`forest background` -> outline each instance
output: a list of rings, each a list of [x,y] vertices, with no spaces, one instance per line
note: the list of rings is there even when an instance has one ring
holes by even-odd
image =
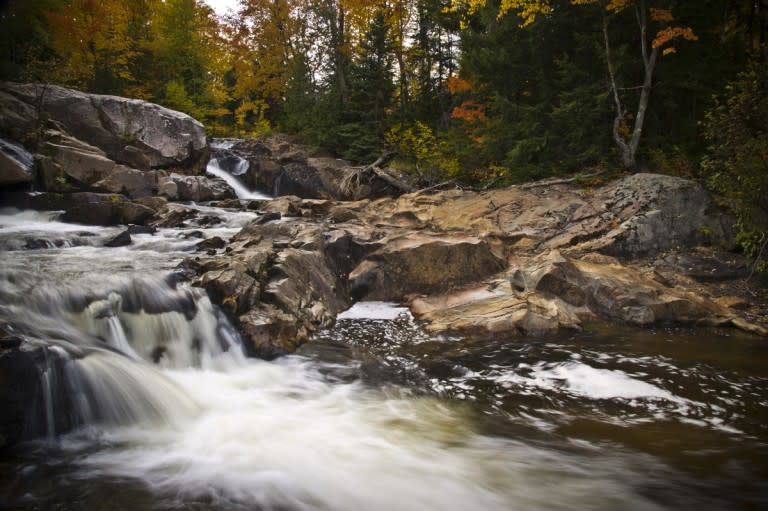
[[[91,92],[145,99],[188,113],[203,122],[212,136],[261,137],[273,131],[285,132],[343,158],[367,163],[389,149],[398,152],[394,164],[425,185],[450,180],[472,186],[501,185],[565,174],[649,170],[699,179],[729,200],[737,214],[742,249],[757,262],[764,261],[768,236],[768,13],[768,0],[361,0],[240,0],[237,10],[220,17],[202,0],[5,0],[0,11],[0,79],[59,84]]]

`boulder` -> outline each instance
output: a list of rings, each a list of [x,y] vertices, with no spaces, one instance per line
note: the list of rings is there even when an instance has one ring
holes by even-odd
[[[132,241],[130,231],[127,229],[116,236],[104,243],[104,247],[118,247],[130,245]]]
[[[164,178],[166,174],[162,171],[141,171],[129,168],[122,165],[116,165],[109,175],[93,184],[93,189],[100,191],[111,193],[118,193],[123,194],[131,198],[149,197],[155,195],[158,191],[160,179]]]
[[[215,236],[208,239],[202,241],[196,245],[196,251],[204,251],[214,249],[220,249],[225,247],[226,243],[220,236]]]
[[[366,257],[349,275],[353,298],[360,299],[398,301],[413,293],[440,293],[471,282],[480,280],[501,270],[505,265],[503,261],[494,255],[489,244],[479,238],[463,234],[443,234],[414,232],[386,240],[382,247]]]
[[[714,203],[710,195],[697,183],[682,178],[658,174],[638,173],[627,177],[608,187],[602,194],[606,199],[606,205],[622,223],[608,233],[596,246],[603,253],[619,257],[630,258],[648,255],[679,246],[693,246],[712,241],[732,247],[734,218],[723,213]]]
[[[218,304],[239,325],[251,351],[261,357],[268,358],[293,351],[301,344],[307,341],[310,333],[322,327],[330,326],[338,313],[350,306],[345,278],[337,273],[333,263],[323,251],[321,225],[294,220],[289,222],[264,224],[251,223],[231,240],[226,253],[212,258],[190,258],[183,264],[196,276],[192,284],[205,288],[214,303]]]
[[[56,125],[75,138],[100,149],[110,159],[118,163],[142,170],[176,167],[192,169],[196,173],[202,172],[208,160],[209,151],[203,125],[188,115],[140,100],[105,95],[89,94],[53,85],[0,82],[0,121],[15,140],[22,140],[42,125],[42,116],[49,125]]]
[[[223,181],[219,179],[212,179],[205,176],[192,176],[175,173],[169,175],[160,177],[158,181],[158,193],[166,197],[171,200],[188,201],[204,201],[228,199],[234,198],[235,195],[231,188]]]
[[[143,225],[157,214],[157,210],[150,205],[137,201],[132,201],[119,194],[104,194],[88,192],[78,192],[69,194],[47,193],[24,194],[13,197],[13,204],[21,208],[49,211],[65,210],[60,220],[68,222],[91,225],[125,225],[132,224]]]

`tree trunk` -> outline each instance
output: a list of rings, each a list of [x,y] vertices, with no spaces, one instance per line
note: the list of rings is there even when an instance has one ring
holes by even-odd
[[[613,125],[613,139],[620,151],[623,166],[628,169],[634,169],[637,163],[636,157],[641,139],[653,85],[653,75],[659,52],[659,47],[652,48],[650,55],[648,49],[646,4],[644,0],[638,0],[635,5],[635,9],[640,35],[640,48],[642,56],[644,75],[631,135],[628,140],[622,132],[622,124],[625,118],[627,111],[621,100],[616,82],[611,56],[611,49],[608,28],[609,14],[603,9],[603,33],[607,64],[610,80],[611,91],[613,95],[616,112]]]

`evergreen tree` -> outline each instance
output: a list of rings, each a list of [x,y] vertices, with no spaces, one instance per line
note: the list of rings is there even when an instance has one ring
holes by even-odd
[[[340,124],[334,129],[340,153],[346,158],[356,161],[365,161],[375,158],[384,146],[384,135],[393,104],[394,84],[393,85],[392,57],[388,26],[384,14],[381,10],[374,16],[370,27],[360,45],[359,54],[351,66],[349,72],[349,95],[340,114]]]

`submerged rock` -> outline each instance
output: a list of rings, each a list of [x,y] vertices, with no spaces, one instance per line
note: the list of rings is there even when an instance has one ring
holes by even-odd
[[[130,245],[132,241],[130,232],[129,230],[125,230],[113,238],[105,242],[104,246],[109,247],[118,247]]]

